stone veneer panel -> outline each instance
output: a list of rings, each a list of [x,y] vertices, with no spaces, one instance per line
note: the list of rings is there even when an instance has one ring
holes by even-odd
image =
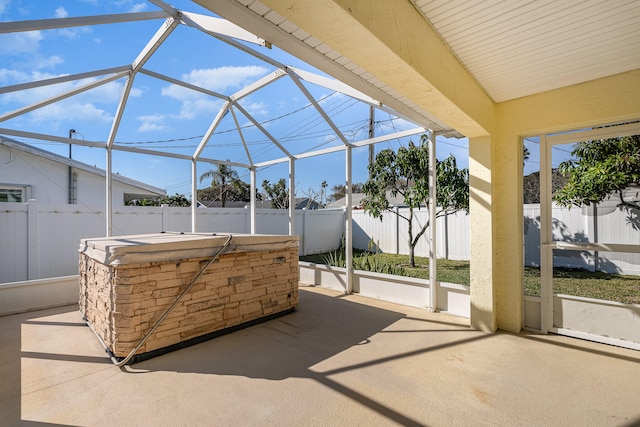
[[[269,251],[229,253],[221,255],[182,299],[138,351],[137,355],[171,346],[198,337],[292,309],[298,305],[298,284],[299,276],[297,247]],[[80,280],[79,310],[113,354],[120,358],[126,357],[186,288],[199,271],[204,267],[209,258],[200,258],[109,266],[81,253],[79,262]]]

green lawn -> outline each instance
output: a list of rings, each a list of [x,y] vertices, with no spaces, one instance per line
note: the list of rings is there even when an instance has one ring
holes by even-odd
[[[608,300],[626,303],[640,304],[640,276],[609,274],[578,269],[554,268],[553,285],[555,294],[563,294]],[[361,258],[366,257],[375,258],[369,265],[384,266],[394,266],[405,276],[428,279],[429,275],[428,267],[430,259],[416,256],[416,268],[408,268],[408,255],[382,254],[370,254],[360,251],[354,251],[354,266],[362,265]],[[439,281],[466,285],[470,285],[469,262],[440,259],[438,262],[437,277]],[[525,267],[524,278],[525,295],[539,296],[540,287],[540,269],[531,267]],[[300,260],[324,265],[328,254],[316,254],[300,257]]]

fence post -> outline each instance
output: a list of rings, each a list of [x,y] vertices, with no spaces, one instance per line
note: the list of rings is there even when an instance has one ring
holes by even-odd
[[[400,255],[400,246],[399,227],[400,225],[399,206],[395,206],[395,238],[396,236],[395,243],[396,249],[395,253]]]
[[[39,233],[38,203],[36,199],[29,199],[27,205],[27,256],[28,276],[28,280],[39,279],[39,255],[38,251],[40,245],[38,245]]]
[[[306,246],[305,242],[306,242],[307,229],[306,218],[306,214],[307,208],[302,208],[302,232],[300,237],[301,243],[300,241],[301,253],[300,255],[306,255]]]
[[[445,212],[444,219],[443,232],[444,230],[444,238],[442,239],[444,243],[444,259],[449,259],[449,236],[448,215],[449,217],[448,212]]]
[[[245,212],[244,210],[245,220],[245,233],[248,234],[253,234],[252,225],[252,220],[251,209],[252,209],[250,205],[246,205],[245,207],[244,205]]]
[[[169,205],[167,204],[163,204],[161,205],[162,225],[162,230],[160,231],[164,232],[168,231],[169,227]]]
[[[593,203],[593,239],[594,243],[599,243],[598,228],[598,213],[597,204]],[[599,269],[599,252],[594,250],[594,272],[597,272]]]

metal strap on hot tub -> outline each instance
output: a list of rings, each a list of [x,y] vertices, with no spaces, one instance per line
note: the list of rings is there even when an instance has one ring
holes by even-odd
[[[219,256],[232,240],[232,236],[230,233],[227,239],[223,245],[191,281],[187,287],[178,297],[147,333],[145,335],[132,351],[122,360],[118,361],[116,357],[112,355],[111,360],[116,366],[121,367],[128,363],[129,361],[148,339],[162,322],[171,312],[194,285]]]

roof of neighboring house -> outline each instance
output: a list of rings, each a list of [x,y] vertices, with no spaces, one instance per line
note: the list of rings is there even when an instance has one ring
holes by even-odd
[[[105,170],[51,152],[1,136],[0,137],[0,144],[10,148],[22,151],[54,162],[73,167],[73,168],[104,177],[106,176]],[[112,179],[121,183],[137,187],[151,193],[155,193],[159,195],[166,195],[166,190],[117,174],[113,174]]]
[[[404,198],[399,194],[394,197],[390,193],[390,191],[387,191],[387,198],[391,206],[405,206]],[[363,193],[352,193],[352,207],[360,207],[362,204],[362,200],[367,196]],[[341,208],[345,207],[345,197],[342,198],[327,205],[325,209],[330,209]]]
[[[249,201],[226,201],[225,208],[243,208],[251,206]],[[222,208],[222,202],[217,200],[213,201],[209,200],[205,201],[200,200],[199,202],[203,207],[212,208]],[[271,208],[271,201],[262,201],[256,200],[256,208]]]
[[[319,209],[319,204],[315,201],[311,199],[307,198],[296,198],[296,205],[295,209]],[[250,206],[250,202],[246,201],[227,201],[224,208],[242,208]],[[222,207],[222,202],[218,201],[199,201],[204,207],[213,208],[218,208]],[[263,209],[272,208],[272,202],[269,200],[264,201],[256,200],[256,208]]]

